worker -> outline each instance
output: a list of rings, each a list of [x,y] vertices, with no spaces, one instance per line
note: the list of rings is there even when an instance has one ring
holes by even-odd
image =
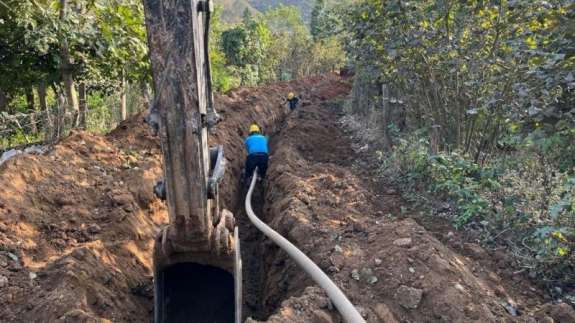
[[[245,178],[250,179],[253,174],[257,166],[258,172],[260,179],[266,178],[265,177],[267,170],[269,158],[268,143],[268,138],[262,134],[260,127],[255,122],[249,126],[249,136],[245,140],[245,145],[248,154],[245,167]]]
[[[291,91],[288,95],[287,101],[289,105],[290,110],[294,110],[297,106],[299,102],[300,98],[299,98],[292,92]]]

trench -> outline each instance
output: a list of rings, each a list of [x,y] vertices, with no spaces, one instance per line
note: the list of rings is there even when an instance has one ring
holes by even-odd
[[[235,213],[239,224],[242,247],[242,258],[244,269],[244,306],[243,310],[244,320],[248,317],[265,322],[281,308],[282,302],[291,297],[297,297],[303,294],[305,289],[314,283],[306,273],[280,248],[271,241],[251,223],[245,211],[244,203],[247,190],[247,186],[242,186],[241,197]],[[263,221],[269,224],[280,219],[285,214],[271,211],[277,203],[282,203],[278,199],[277,191],[281,188],[270,178],[273,163],[282,164],[283,160],[274,158],[275,153],[285,144],[294,144],[290,141],[292,134],[288,123],[295,123],[306,113],[301,108],[289,114],[274,128],[274,132],[270,136],[270,162],[267,179],[255,186],[252,198],[252,208],[256,215]],[[285,228],[273,228],[286,237]],[[314,106],[321,103],[313,102]]]
[[[243,318],[251,317],[257,320],[265,320],[266,318],[264,305],[262,301],[262,290],[265,282],[264,253],[261,247],[264,242],[265,237],[251,224],[243,207],[237,209],[237,217],[240,233],[241,247],[243,267],[243,293],[244,297],[243,302]],[[263,201],[262,195],[263,191],[261,185],[254,196],[254,207],[258,210],[255,212],[261,212]],[[247,189],[242,189],[242,196],[245,196]]]
[[[182,263],[171,266],[159,273],[156,279],[160,281],[158,287],[162,292],[163,306],[162,322],[177,323],[193,322],[202,323],[233,323],[235,313],[234,304],[234,278],[232,274],[220,268],[192,263]],[[242,172],[236,170],[243,169],[245,158],[234,158],[233,163],[230,167],[233,171],[228,170],[227,175],[237,184],[233,210],[239,229],[241,245],[241,254],[243,265],[243,296],[242,321],[249,317],[261,321],[266,321],[279,306],[270,306],[264,302],[268,268],[271,259],[281,258],[285,261],[289,261],[287,255],[281,253],[279,248],[270,246],[271,242],[267,241],[264,235],[250,222],[245,211],[244,204],[247,191],[247,183],[242,182]],[[259,215],[264,215],[265,204],[265,187],[273,184],[266,181],[264,185],[258,185],[252,199],[254,211]],[[286,116],[271,126],[270,143],[279,140],[286,121]],[[270,144],[270,156],[273,156],[275,144]]]
[[[267,240],[264,234],[253,225],[246,214],[244,203],[248,188],[248,183],[241,182],[241,197],[236,208],[236,215],[240,231],[241,246],[242,250],[244,294],[244,301],[243,308],[244,320],[248,317],[261,321],[266,321],[273,313],[277,307],[265,303],[265,294],[266,284],[268,280],[269,264],[270,257],[277,257],[278,247],[274,252],[270,253],[270,246],[271,242]],[[259,183],[254,190],[252,198],[252,204],[254,212],[260,216],[265,216],[264,211],[267,207],[265,196],[266,194],[266,188],[274,184],[266,180],[263,185]],[[275,132],[270,135],[270,155],[272,159],[275,149],[274,142],[281,136],[286,120],[283,120],[278,127],[275,127]],[[288,257],[284,253],[281,257],[288,262]]]
[[[190,263],[182,263],[166,268],[157,278],[162,281],[163,286],[165,315],[162,321],[168,323],[185,323],[189,322],[202,323],[221,323],[234,322],[235,312],[235,300],[233,291],[234,287],[234,276],[221,268]]]
[[[245,160],[245,154],[243,145],[244,125],[256,120],[263,115],[261,111],[245,117],[238,116],[231,126],[219,125],[226,132],[217,134],[215,140],[218,144],[224,144],[228,161],[228,165],[221,193],[224,201],[222,207],[230,209],[235,216],[240,235],[243,272],[243,296],[242,321],[249,317],[259,321],[265,321],[280,308],[282,301],[292,296],[301,295],[306,287],[310,286],[312,282],[283,251],[266,238],[249,220],[244,208],[245,197],[247,192],[247,184],[242,182],[241,178]],[[166,298],[178,299],[167,305],[169,310],[173,312],[173,318],[165,322],[234,322],[233,294],[234,288],[233,275],[215,267],[208,268],[194,264],[181,264],[165,270]],[[273,159],[277,144],[285,136],[289,136],[288,120],[296,115],[279,112],[277,102],[267,102],[260,126],[263,122],[265,131],[270,136],[270,164],[282,162]],[[258,184],[253,194],[252,205],[255,213],[268,223],[281,214],[270,214],[269,210],[276,201],[267,197],[268,190],[274,190],[274,182],[266,179],[263,183]]]

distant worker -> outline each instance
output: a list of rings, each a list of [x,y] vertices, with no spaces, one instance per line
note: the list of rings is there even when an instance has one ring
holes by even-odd
[[[289,105],[290,110],[294,110],[297,106],[299,102],[300,98],[296,96],[295,95],[292,91],[288,95],[287,101]]]
[[[261,180],[265,177],[267,170],[269,158],[268,142],[268,138],[262,134],[260,127],[254,123],[249,127],[249,136],[245,140],[245,145],[248,154],[245,167],[245,177],[246,181],[251,178],[257,166]],[[245,183],[248,185],[251,183]]]

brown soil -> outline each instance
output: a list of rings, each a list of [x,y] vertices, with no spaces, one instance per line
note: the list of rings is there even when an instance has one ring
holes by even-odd
[[[115,322],[145,322],[151,319],[153,294],[151,281],[153,240],[158,230],[168,219],[164,204],[155,198],[151,188],[162,174],[160,149],[157,140],[142,122],[143,116],[136,116],[120,125],[115,131],[104,137],[77,131],[54,146],[44,155],[21,155],[0,166],[0,322],[89,322],[107,320]],[[242,139],[250,122],[257,121],[268,131],[274,131],[287,112],[282,100],[287,92],[296,91],[304,95],[304,101],[318,97],[312,89],[338,88],[339,80],[333,76],[311,78],[297,82],[284,82],[261,88],[244,88],[216,98],[217,107],[224,118],[211,142],[225,144],[228,163],[227,174],[221,189],[224,208],[235,209],[240,198],[239,175],[245,157]]]
[[[384,215],[397,212],[402,202],[395,193],[383,194],[371,189],[371,181],[356,163],[362,157],[353,152],[350,141],[337,126],[338,110],[323,102],[347,93],[349,86],[332,75],[258,88],[239,89],[216,99],[224,120],[210,142],[224,144],[229,167],[222,188],[223,206],[235,212],[241,226],[244,264],[253,264],[246,269],[247,315],[270,322],[339,322],[339,317],[326,297],[285,255],[252,228],[241,214],[240,174],[245,156],[242,139],[250,122],[258,121],[273,138],[273,151],[268,178],[264,185],[259,212],[266,221],[298,246],[320,265],[361,309],[369,322],[421,322],[524,321],[567,322],[573,314],[563,306],[542,305],[537,295],[524,296],[506,288],[496,273],[447,247],[412,220],[393,220]],[[161,174],[161,156],[157,141],[137,115],[106,137],[77,132],[54,146],[44,156],[21,155],[0,166],[0,322],[150,322],[152,315],[152,260],[153,238],[168,218],[163,203],[155,198],[151,189]],[[304,95],[300,109],[288,115],[280,100],[290,90]],[[503,306],[515,302],[522,316],[512,318]]]
[[[152,240],[159,225],[165,223],[167,218],[162,204],[156,200],[150,189],[161,174],[158,146],[125,148],[105,138],[77,132],[53,147],[48,154],[41,156],[18,156],[0,167],[0,274],[8,279],[7,286],[2,287],[0,299],[0,316],[7,322],[49,322],[59,320],[67,322],[85,322],[103,318],[113,321],[144,321],[149,317],[152,306],[152,292],[149,288],[150,277]]]
[[[412,219],[397,219],[388,216],[407,206],[393,189],[375,189],[373,179],[363,166],[363,156],[352,149],[352,143],[336,125],[340,110],[328,104],[306,106],[287,117],[287,124],[275,143],[266,188],[266,201],[262,217],[273,227],[295,244],[326,271],[347,295],[369,322],[566,322],[574,319],[573,312],[568,306],[548,304],[544,306],[540,290],[522,284],[523,290],[513,286],[514,282],[505,282],[490,263],[478,260],[487,255],[478,245],[468,245],[465,253],[459,253],[446,246]],[[275,313],[266,322],[339,322],[340,318],[323,295],[300,269],[273,245],[266,243],[266,278],[263,299],[266,308]],[[511,316],[515,309],[519,316]]]

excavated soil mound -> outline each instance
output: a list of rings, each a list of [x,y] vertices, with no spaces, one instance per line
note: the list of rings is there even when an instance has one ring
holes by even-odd
[[[153,240],[160,227],[168,222],[165,205],[154,197],[152,187],[162,174],[159,142],[142,122],[143,116],[137,116],[123,123],[106,137],[77,132],[52,147],[43,155],[19,155],[0,166],[0,322],[147,322],[151,320],[153,308],[152,274],[152,258]],[[339,80],[334,76],[322,76],[295,82],[284,82],[265,87],[240,89],[216,98],[217,107],[224,118],[211,142],[225,145],[228,168],[222,187],[223,207],[234,210],[239,200],[239,175],[244,159],[243,137],[250,122],[258,122],[271,131],[280,124],[287,110],[282,101],[286,93],[293,91],[313,99],[319,95],[309,89],[338,89]],[[326,90],[321,95],[329,95],[330,90]]]
[[[77,132],[54,147],[45,156],[24,155],[10,160],[0,167],[0,276],[5,282],[0,288],[0,316],[4,322],[49,322],[59,320],[66,322],[85,322],[103,318],[113,321],[146,321],[150,314],[152,293],[149,289],[152,241],[159,225],[165,223],[167,218],[161,203],[155,199],[150,189],[161,174],[159,149],[155,147],[148,149],[123,149],[105,138]]]
[[[337,126],[339,110],[326,104],[305,106],[290,115],[281,133],[277,134],[265,189],[265,206],[261,217],[275,229],[300,248],[329,275],[359,309],[368,322],[554,322],[574,319],[561,308],[548,305],[541,308],[541,300],[533,290],[516,293],[505,288],[496,274],[445,246],[422,227],[411,219],[397,220],[385,215],[398,211],[401,203],[395,193],[379,194],[370,189],[371,178],[356,167],[361,156],[355,153],[349,140]],[[340,318],[325,296],[296,265],[271,243],[264,242],[266,275],[262,298],[265,307],[274,313],[266,322],[342,322]],[[552,307],[558,312],[550,317]]]

